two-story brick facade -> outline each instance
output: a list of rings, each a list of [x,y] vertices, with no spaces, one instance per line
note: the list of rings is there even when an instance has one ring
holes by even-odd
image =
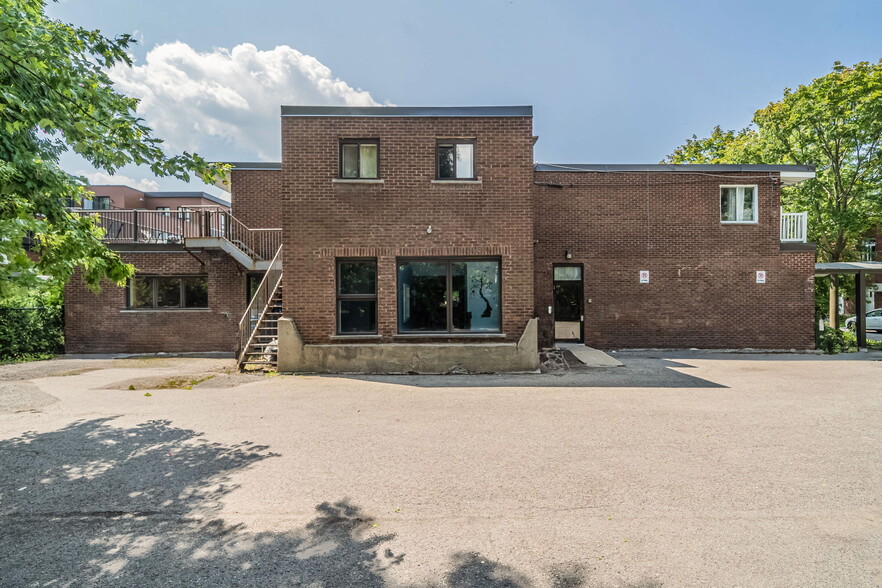
[[[68,288],[68,351],[160,351],[237,350],[290,371],[423,372],[529,370],[537,366],[537,349],[561,339],[577,339],[595,347],[811,348],[813,251],[811,245],[781,243],[780,186],[812,176],[810,168],[791,166],[569,166],[533,164],[532,107],[407,108],[403,107],[283,107],[281,120],[282,162],[236,163],[230,175],[233,214],[205,213],[170,243],[114,244],[146,277],[126,290],[110,285],[96,298],[75,281]],[[211,336],[167,332],[191,313],[204,313]],[[87,306],[104,320],[87,326],[82,310]],[[203,282],[168,280],[183,273],[205,275]],[[280,242],[281,254],[270,262]]]

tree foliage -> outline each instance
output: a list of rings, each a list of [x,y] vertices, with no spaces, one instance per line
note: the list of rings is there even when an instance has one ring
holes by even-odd
[[[116,64],[132,65],[127,50],[134,41],[128,34],[109,39],[96,30],[87,30],[46,17],[44,0],[5,0],[0,5],[0,297],[16,287],[29,289],[47,278],[63,282],[79,267],[87,283],[94,288],[105,277],[120,283],[134,271],[103,245],[101,231],[91,219],[70,215],[64,206],[69,198],[87,198],[86,179],[69,174],[59,167],[59,156],[68,151],[76,152],[97,168],[112,174],[125,164],[145,165],[155,176],[172,176],[188,182],[192,176],[211,182],[220,169],[194,154],[166,155],[161,142],[135,113],[138,102],[115,91],[106,70]],[[30,239],[34,254],[29,255],[22,243]]]
[[[757,163],[815,165],[817,178],[783,190],[782,196],[786,209],[809,211],[809,235],[818,245],[818,256],[820,261],[841,261],[857,258],[860,242],[866,233],[882,222],[882,60],[876,63],[862,62],[848,68],[836,62],[830,73],[794,90],[785,89],[783,98],[755,112],[752,127],[741,131],[723,131],[717,126],[708,138],[692,137],[665,159],[671,163]]]

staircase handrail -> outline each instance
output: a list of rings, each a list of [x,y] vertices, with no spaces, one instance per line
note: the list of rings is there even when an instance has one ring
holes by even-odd
[[[281,257],[282,247],[280,244],[264,276],[249,303],[239,323],[239,339],[238,360],[241,365],[255,332],[263,320],[279,286],[282,275],[282,268]],[[253,318],[257,309],[261,309],[259,316],[255,319]]]

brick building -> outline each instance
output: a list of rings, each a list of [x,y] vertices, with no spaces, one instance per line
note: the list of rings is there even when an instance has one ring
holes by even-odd
[[[281,107],[281,162],[235,163],[229,177],[232,211],[198,210],[178,229],[112,243],[140,272],[126,289],[108,285],[96,297],[75,280],[67,289],[67,351],[239,351],[243,361],[278,363],[279,369],[299,371],[436,372],[536,369],[538,349],[567,338],[598,347],[812,348],[814,246],[804,243],[805,226],[780,213],[780,186],[813,177],[811,168],[795,166],[569,165],[534,164],[531,107],[408,108],[404,107]]]

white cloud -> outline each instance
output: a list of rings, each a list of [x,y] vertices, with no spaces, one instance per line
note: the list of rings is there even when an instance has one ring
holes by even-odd
[[[142,99],[138,110],[159,137],[174,149],[202,150],[216,138],[241,151],[263,159],[279,159],[279,108],[281,104],[370,106],[377,104],[368,92],[354,89],[345,82],[332,76],[331,70],[316,59],[285,45],[268,51],[259,51],[253,44],[242,44],[229,49],[219,48],[207,53],[199,53],[181,41],[158,45],[148,52],[144,65],[131,68],[118,66],[109,72],[118,88],[127,95]]]
[[[143,178],[137,179],[124,175],[112,175],[99,171],[91,171],[79,170],[74,174],[86,177],[91,185],[125,185],[134,188],[143,192],[154,191],[158,191],[160,185],[154,180]]]

